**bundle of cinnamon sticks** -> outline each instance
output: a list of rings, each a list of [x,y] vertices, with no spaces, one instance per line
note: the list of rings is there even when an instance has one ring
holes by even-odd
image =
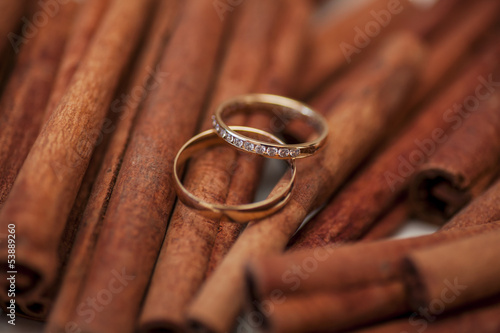
[[[394,0],[343,1],[283,0],[160,0],[8,1],[0,5],[0,246],[2,252],[0,304],[7,315],[0,319],[19,328],[18,316],[43,322],[40,330],[49,333],[76,332],[149,332],[170,331],[245,332],[255,331],[286,332],[348,331],[373,332],[453,332],[500,331],[500,273],[496,260],[500,242],[500,25],[500,3],[495,0],[446,0],[424,1]],[[213,111],[225,100],[246,93],[268,93],[294,98],[306,103],[325,117],[330,130],[325,147],[311,158],[297,160],[297,177],[288,203],[274,215],[243,224],[207,217],[177,201],[172,174],[174,159],[181,146],[195,134],[210,128]],[[216,146],[200,153],[183,170],[185,188],[203,199],[232,205],[253,202],[270,167],[260,158],[252,158],[228,146]],[[277,132],[276,119],[257,113],[232,116],[231,123],[263,129],[293,142],[306,141],[311,131],[299,123],[281,124],[285,131]],[[435,233],[402,239],[392,239],[412,217],[440,228]],[[276,178],[270,196],[288,181]]]

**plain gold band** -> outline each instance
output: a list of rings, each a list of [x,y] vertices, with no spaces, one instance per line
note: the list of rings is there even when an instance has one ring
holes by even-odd
[[[296,173],[295,160],[290,158],[287,162],[290,164],[291,176],[288,185],[272,197],[259,202],[247,204],[235,205],[230,205],[210,203],[199,198],[194,195],[185,188],[180,179],[179,175],[185,163],[192,155],[198,151],[208,147],[224,143],[217,134],[215,130],[211,129],[203,132],[193,137],[183,145],[175,157],[173,174],[174,178],[174,186],[179,198],[186,206],[198,210],[200,214],[213,219],[227,217],[231,222],[245,223],[249,221],[261,219],[274,213],[283,207],[289,201],[294,182]],[[231,126],[230,130],[236,133],[244,133],[257,134],[265,137],[275,142],[282,143],[282,141],[274,136],[264,131],[248,127],[240,126]]]
[[[278,159],[303,158],[312,155],[324,146],[328,133],[328,125],[325,119],[319,114],[306,105],[295,100],[276,95],[264,94],[248,94],[235,97],[223,103],[216,109],[212,124],[218,135],[228,143],[241,150],[262,155],[266,157]],[[283,144],[285,143],[274,144],[250,138],[234,131],[224,122],[224,118],[229,115],[236,112],[247,112],[256,110],[269,112],[285,120],[302,119],[312,127],[318,134],[317,138],[308,142],[297,144]]]

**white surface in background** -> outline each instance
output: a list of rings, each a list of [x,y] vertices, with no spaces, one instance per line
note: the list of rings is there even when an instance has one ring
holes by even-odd
[[[398,231],[392,238],[398,239],[414,237],[433,233],[439,229],[439,227],[435,225],[421,221],[412,219],[406,222]]]

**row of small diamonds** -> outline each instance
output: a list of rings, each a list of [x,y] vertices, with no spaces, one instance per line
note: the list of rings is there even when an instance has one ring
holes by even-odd
[[[212,124],[214,128],[219,134],[219,135],[229,143],[239,148],[245,149],[250,152],[254,151],[259,154],[263,155],[267,155],[271,157],[278,155],[281,157],[287,157],[289,156],[293,158],[297,157],[301,151],[298,148],[294,149],[280,148],[280,149],[273,147],[268,147],[260,145],[256,145],[251,142],[242,140],[232,136],[232,135],[224,130],[217,122],[214,116],[212,116]]]

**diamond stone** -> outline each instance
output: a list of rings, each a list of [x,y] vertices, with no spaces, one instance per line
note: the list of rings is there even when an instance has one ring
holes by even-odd
[[[243,140],[235,138],[237,139],[234,140],[234,144],[238,147],[241,148],[243,145]]]
[[[274,156],[276,155],[278,151],[277,148],[271,147],[269,147],[267,151],[267,154],[270,156]]]
[[[281,157],[287,157],[289,154],[289,150],[285,148],[281,148],[279,151],[280,158]]]
[[[218,133],[220,131],[220,127],[219,124],[215,124],[215,129]]]
[[[253,151],[253,150],[255,146],[253,143],[246,141],[244,144],[244,148],[248,151]]]
[[[300,151],[297,147],[296,149],[294,149],[290,150],[290,153],[289,153],[291,157],[297,157],[299,155]]]
[[[234,137],[232,135],[228,134],[227,134],[225,138],[227,142],[232,143],[233,143],[234,139]]]
[[[221,137],[224,138],[225,138],[227,134],[225,130],[223,129],[221,129],[220,134]]]
[[[214,128],[217,124],[217,120],[216,122],[215,116],[212,116],[212,125]]]
[[[266,152],[266,148],[264,146],[260,145],[258,145],[257,147],[256,145],[255,151],[259,154],[264,154]]]

